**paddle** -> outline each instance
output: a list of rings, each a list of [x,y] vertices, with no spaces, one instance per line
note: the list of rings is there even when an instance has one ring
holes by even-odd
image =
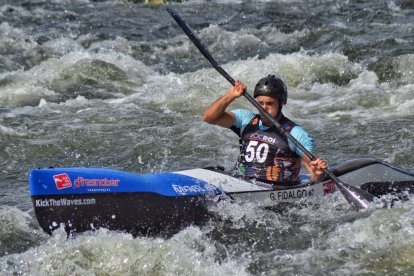
[[[336,185],[348,202],[357,210],[368,208],[368,203],[374,201],[374,196],[363,190],[340,181],[333,173],[326,169],[324,172]],[[236,81],[222,68],[218,64],[184,20],[175,11],[168,7],[166,7],[168,12],[174,19],[193,43],[203,55],[221,75],[225,78],[234,86]],[[244,97],[258,109],[281,133],[301,150],[305,154],[308,159],[312,161],[316,160],[316,157],[297,141],[290,133],[285,131],[281,125],[266,111],[263,108],[251,95],[245,92]]]

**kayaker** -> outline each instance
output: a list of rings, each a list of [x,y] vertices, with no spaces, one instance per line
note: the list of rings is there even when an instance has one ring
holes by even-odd
[[[241,81],[237,81],[233,87],[229,89],[227,93],[208,106],[203,115],[204,122],[231,129],[240,137],[240,155],[236,167],[236,174],[275,184],[284,184],[297,183],[302,161],[309,172],[313,181],[321,180],[324,175],[323,169],[328,167],[325,161],[321,158],[311,161],[292,143],[282,134],[261,114],[257,114],[245,109],[238,109],[226,112],[227,107],[236,99],[243,95],[246,90],[246,86]],[[281,79],[272,74],[259,80],[254,90],[254,96],[260,105],[288,131],[297,140],[310,152],[314,152],[314,142],[312,138],[303,128],[284,116],[282,109],[287,101],[288,95],[286,86]]]

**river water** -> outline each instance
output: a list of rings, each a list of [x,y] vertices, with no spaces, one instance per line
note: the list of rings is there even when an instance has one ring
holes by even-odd
[[[169,171],[214,165],[233,166],[238,152],[237,137],[229,131],[202,122],[201,115],[206,106],[227,91],[229,85],[198,52],[161,5],[132,1],[106,1],[66,0],[42,1],[0,0],[0,273],[6,275],[328,275],[412,275],[414,271],[414,203],[410,201],[393,209],[377,209],[360,212],[353,211],[339,193],[323,201],[320,208],[293,209],[283,215],[245,203],[233,204],[222,202],[212,209],[221,218],[201,226],[190,226],[169,237],[133,237],[128,234],[102,229],[67,239],[63,230],[57,230],[51,237],[42,232],[37,223],[28,189],[28,173],[32,167],[108,167],[138,173]],[[250,92],[258,79],[271,73],[281,76],[288,85],[289,99],[284,111],[291,119],[305,127],[315,138],[319,154],[331,164],[360,157],[374,157],[410,170],[414,168],[413,142],[414,134],[414,6],[411,0],[358,1],[328,0],[305,1],[269,0],[238,1],[216,0],[195,0],[170,3],[195,31],[220,64],[232,76],[245,82]],[[253,108],[242,97],[232,104],[232,108]]]

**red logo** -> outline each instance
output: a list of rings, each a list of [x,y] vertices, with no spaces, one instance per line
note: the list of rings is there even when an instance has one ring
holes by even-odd
[[[324,191],[324,195],[332,193],[334,193],[336,190],[335,184],[331,181],[327,182],[323,184]]]
[[[56,184],[57,189],[62,190],[60,189],[68,188],[72,187],[72,185],[71,181],[69,177],[66,173],[61,173],[63,174],[55,175],[53,177]]]

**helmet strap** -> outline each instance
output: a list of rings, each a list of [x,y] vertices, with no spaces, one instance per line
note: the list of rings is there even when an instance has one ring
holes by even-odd
[[[282,114],[282,112],[283,104],[281,100],[279,100],[279,109],[277,113],[276,119],[279,120]]]

